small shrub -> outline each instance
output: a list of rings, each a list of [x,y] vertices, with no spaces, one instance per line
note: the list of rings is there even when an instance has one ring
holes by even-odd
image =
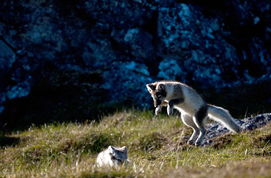
[[[101,151],[110,145],[112,145],[116,144],[117,139],[117,135],[101,133],[93,133],[93,134],[82,137],[83,138],[73,139],[67,140],[59,146],[59,151],[67,152],[70,151],[77,151],[84,152],[97,153]]]
[[[86,143],[86,149],[90,150],[92,152],[97,153],[101,151],[110,145],[112,145],[116,144],[116,140],[117,140],[115,136],[114,135],[106,134],[93,134],[91,140],[87,145]]]
[[[266,134],[268,135],[263,135],[256,137],[253,141],[253,145],[254,145],[259,148],[264,147],[268,145],[271,145],[271,134]]]
[[[162,134],[155,132],[144,136],[140,138],[139,137],[139,142],[138,144],[140,145],[138,145],[141,150],[146,151],[152,151],[160,149],[166,141],[166,139]]]
[[[251,147],[255,147],[254,148],[251,153],[252,155],[259,156],[270,156],[271,154],[271,135],[268,129],[267,132],[268,133],[260,133],[259,131],[258,135],[255,136],[251,138]],[[260,130],[263,132],[265,132],[265,128],[264,128]]]
[[[30,164],[35,164],[40,161],[44,158],[50,155],[49,154],[49,153],[44,146],[34,145],[30,147],[29,147],[22,152],[21,156],[25,163]]]
[[[232,143],[232,138],[231,136],[227,134],[228,135],[225,135],[212,139],[213,143],[211,146],[216,149],[222,149],[226,147],[231,143]]]
[[[254,139],[253,140],[252,145],[256,148],[258,148],[253,154],[257,156],[270,156],[271,154],[271,134],[264,134],[266,135],[261,135],[257,137]]]
[[[100,133],[95,133],[88,135],[84,135],[83,137],[75,138],[70,138],[60,141],[54,145],[43,144],[41,143],[27,147],[22,153],[21,156],[22,160],[26,163],[35,164],[42,161],[46,158],[46,159],[50,159],[61,158],[58,156],[63,155],[68,155],[65,153],[73,153],[71,154],[78,153],[97,153],[101,151],[110,145],[116,144],[117,136],[115,135]]]

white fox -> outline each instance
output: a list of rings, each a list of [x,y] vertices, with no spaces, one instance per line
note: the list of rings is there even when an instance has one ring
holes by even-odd
[[[116,167],[121,164],[125,162],[128,162],[128,151],[126,146],[122,147],[117,147],[109,146],[108,148],[98,154],[96,161],[96,165],[99,167]]]
[[[185,84],[179,82],[173,81],[161,81],[148,84],[146,86],[154,101],[155,112],[156,116],[161,110],[162,106],[167,106],[167,113],[168,115],[172,114],[174,108],[180,112],[183,123],[193,129],[193,133],[187,143],[189,144],[193,144],[195,140],[195,145],[200,145],[203,139],[206,132],[204,125],[204,121],[208,118],[214,120],[223,124],[227,128],[232,131],[237,133],[240,132],[240,128],[234,121],[234,120],[230,114],[226,109],[212,105],[206,103],[198,93],[193,89]]]

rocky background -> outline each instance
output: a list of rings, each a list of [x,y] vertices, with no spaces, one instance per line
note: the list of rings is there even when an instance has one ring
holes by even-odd
[[[146,83],[161,79],[182,81],[196,88],[208,101],[225,106],[234,113],[241,115],[250,112],[257,112],[266,111],[271,103],[271,59],[270,55],[271,39],[271,2],[267,0],[223,0],[216,2],[209,0],[72,0],[68,1],[58,0],[1,0],[0,5],[0,126],[5,127],[27,123],[52,121],[93,119],[105,112],[110,112],[112,107],[131,106],[143,108],[150,107],[151,100],[145,87]]]
[[[250,131],[255,129],[260,128],[266,125],[270,124],[271,120],[271,113],[264,113],[266,114],[261,114],[254,116],[249,117],[239,120],[235,120],[236,123],[241,127],[241,131]],[[207,131],[205,139],[204,137],[203,145],[218,144],[218,143],[213,142],[217,139],[222,136],[222,137],[230,133],[230,131],[220,124],[218,123],[210,123],[208,124],[207,125]],[[183,138],[187,140],[190,138]],[[223,140],[226,141],[227,143],[227,140]],[[269,138],[268,138],[269,140],[271,139]]]

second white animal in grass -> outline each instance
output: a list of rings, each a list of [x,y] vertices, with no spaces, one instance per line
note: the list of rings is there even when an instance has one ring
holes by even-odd
[[[98,167],[116,167],[124,163],[124,162],[128,162],[128,151],[126,146],[121,147],[117,147],[109,146],[107,149],[99,153],[96,160],[96,163]]]

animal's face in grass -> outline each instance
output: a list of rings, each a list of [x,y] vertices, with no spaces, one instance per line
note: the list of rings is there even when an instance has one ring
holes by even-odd
[[[111,159],[119,164],[123,163],[124,162],[128,159],[128,152],[127,147],[123,146],[125,147],[119,147],[121,148],[110,146],[107,148],[109,149],[109,153],[111,157]]]

